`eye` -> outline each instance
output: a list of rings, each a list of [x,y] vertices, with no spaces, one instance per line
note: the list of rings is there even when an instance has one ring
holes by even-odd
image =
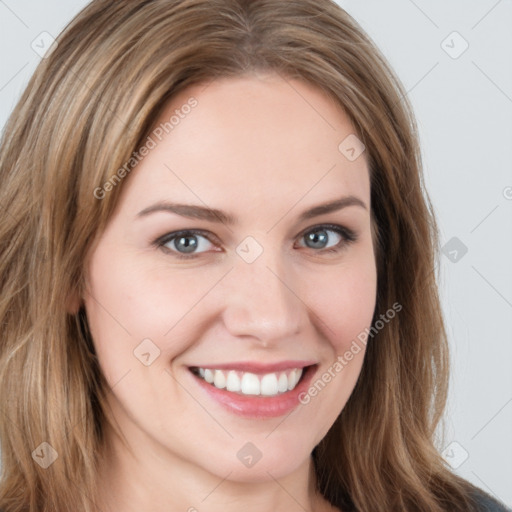
[[[329,225],[320,225],[313,228],[304,233],[301,238],[305,240],[306,247],[317,250],[315,252],[324,252],[334,253],[338,252],[351,243],[356,241],[357,238],[354,232],[341,226],[328,224]]]
[[[183,231],[170,233],[159,239],[154,242],[155,245],[173,253],[174,257],[188,259],[196,257],[198,252],[203,252],[207,250],[209,244],[212,244],[207,234],[201,231],[195,230],[185,230]]]
[[[210,238],[214,238],[212,234],[199,230],[184,230],[167,234],[153,242],[153,245],[161,249],[179,259],[192,259],[198,257],[204,252],[208,252],[209,245],[216,247],[215,252],[220,251]],[[316,226],[303,233],[299,238],[306,240],[306,248],[312,249],[317,253],[336,253],[342,250],[351,243],[357,241],[357,236],[353,231],[338,225],[327,224]]]

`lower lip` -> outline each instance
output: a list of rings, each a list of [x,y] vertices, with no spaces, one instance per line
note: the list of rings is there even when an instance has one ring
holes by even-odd
[[[315,365],[306,368],[302,378],[298,384],[293,390],[274,396],[248,395],[244,395],[217,388],[213,385],[208,383],[201,378],[189,371],[194,379],[207,394],[227,410],[237,415],[248,418],[266,418],[279,417],[288,414],[300,404],[299,396],[307,390],[312,379],[318,367]]]

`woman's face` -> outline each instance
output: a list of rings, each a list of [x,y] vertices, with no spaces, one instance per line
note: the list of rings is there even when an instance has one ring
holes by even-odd
[[[124,180],[122,194],[107,229],[92,248],[87,261],[87,289],[83,299],[100,366],[111,387],[109,399],[117,424],[139,460],[159,464],[179,460],[223,478],[239,481],[253,481],[288,475],[302,466],[341,412],[355,385],[363,361],[364,349],[353,350],[356,337],[371,325],[376,299],[376,267],[371,233],[369,168],[345,113],[317,89],[302,82],[264,75],[220,80],[188,88],[173,98],[155,125],[138,164]],[[336,208],[318,208],[350,196],[354,199]]]

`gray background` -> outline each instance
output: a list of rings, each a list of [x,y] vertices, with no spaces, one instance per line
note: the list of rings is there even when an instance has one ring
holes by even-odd
[[[420,130],[427,186],[437,215],[445,254],[441,259],[440,291],[452,350],[453,369],[443,454],[457,473],[512,506],[512,337],[511,333],[512,291],[512,0],[451,1],[433,0],[339,0],[340,4],[361,24],[385,54],[404,84],[416,113]],[[0,0],[0,127],[4,124],[40,58],[31,46],[43,31],[56,36],[66,24],[87,2],[83,0]]]

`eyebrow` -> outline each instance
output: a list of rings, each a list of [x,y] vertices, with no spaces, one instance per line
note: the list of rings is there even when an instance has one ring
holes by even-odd
[[[166,201],[160,201],[144,209],[137,214],[136,218],[144,217],[152,213],[162,211],[177,214],[186,218],[203,220],[231,225],[237,224],[237,219],[233,215],[218,209],[210,208],[197,205],[173,203]],[[365,203],[357,197],[350,195],[325,203],[315,206],[303,212],[299,217],[299,221],[303,221],[321,215],[337,211],[350,206],[359,206],[366,210],[368,209]]]

